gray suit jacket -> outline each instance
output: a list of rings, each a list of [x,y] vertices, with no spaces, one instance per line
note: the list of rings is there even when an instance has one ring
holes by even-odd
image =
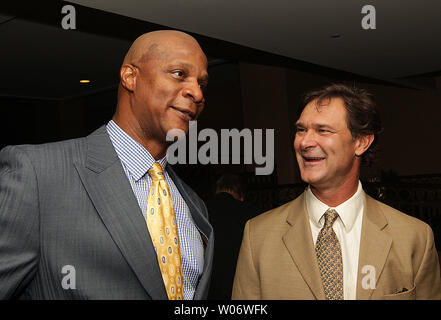
[[[41,145],[9,146],[0,151],[0,298],[41,299],[168,299],[151,239],[138,203],[104,126],[88,136],[83,138]],[[193,299],[206,299],[212,264],[214,238],[212,229],[207,219],[207,210],[202,200],[168,166],[167,170],[189,207],[191,215],[205,242],[205,253],[204,268]]]

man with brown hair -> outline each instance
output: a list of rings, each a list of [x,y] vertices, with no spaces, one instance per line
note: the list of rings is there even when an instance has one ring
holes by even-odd
[[[237,265],[232,299],[327,299],[331,300],[354,299],[441,299],[441,285],[439,264],[431,228],[425,223],[377,201],[365,194],[359,181],[360,165],[362,161],[370,162],[381,127],[379,113],[367,91],[336,83],[306,95],[296,127],[294,146],[302,180],[309,184],[305,192],[296,199],[282,206],[267,212],[247,222]]]

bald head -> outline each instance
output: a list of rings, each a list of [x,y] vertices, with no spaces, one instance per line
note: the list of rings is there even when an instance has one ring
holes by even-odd
[[[202,51],[196,39],[186,33],[174,30],[160,30],[143,34],[135,40],[129,49],[124,59],[123,64],[134,64],[146,62],[150,59],[159,59],[165,57],[167,53],[166,49],[170,43],[180,43],[199,48]]]
[[[170,142],[165,138],[171,129],[177,129],[188,133],[189,121],[197,119],[205,104],[204,91],[208,83],[207,58],[196,40],[189,35],[178,31],[156,31],[142,35],[136,39],[126,54],[123,64],[120,70],[120,84],[118,90],[118,103],[113,119],[123,130],[147,149],[157,159],[164,156]]]

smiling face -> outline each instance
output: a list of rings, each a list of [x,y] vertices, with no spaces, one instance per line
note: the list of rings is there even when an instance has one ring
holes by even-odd
[[[189,128],[189,121],[197,119],[205,105],[204,90],[208,83],[207,60],[199,45],[194,38],[184,33],[175,31],[157,31],[143,35],[135,41],[125,57],[120,73],[121,80],[119,90],[117,109],[113,119],[122,129],[140,143],[156,158],[164,156],[167,148],[171,142],[166,141],[166,135],[172,129],[179,129],[187,133]]]
[[[204,107],[205,101],[203,91],[208,82],[207,65],[206,58],[196,41],[171,39],[170,41],[164,41],[149,53],[147,58],[135,65],[138,70],[132,104],[133,114],[138,120],[144,135],[149,138],[164,143],[167,132],[172,129],[180,129],[187,133],[190,120],[196,120]]]
[[[347,115],[343,100],[339,98],[332,98],[327,104],[317,106],[316,99],[307,104],[296,124],[297,129],[294,144],[296,155],[300,170],[302,180],[308,183],[314,188],[320,190],[326,190],[341,187],[348,183],[353,185],[358,182],[360,159],[360,155],[367,149],[361,138],[353,139],[347,124]]]

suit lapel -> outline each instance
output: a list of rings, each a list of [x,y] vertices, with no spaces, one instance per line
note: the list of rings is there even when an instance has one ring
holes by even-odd
[[[199,206],[195,204],[195,200],[189,192],[188,188],[177,175],[171,167],[170,165],[167,165],[167,171],[175,184],[179,192],[189,208],[190,213],[193,220],[202,237],[205,246],[204,265],[201,278],[199,279],[198,284],[195,290],[194,299],[195,300],[203,299],[205,297],[208,283],[211,275],[211,270],[213,255],[213,243],[212,228],[207,219],[200,210],[202,210]]]
[[[137,201],[104,126],[87,138],[87,157],[85,166],[76,163],[76,167],[84,186],[104,224],[123,255],[145,289],[152,299],[167,299],[166,291],[164,287],[160,270],[150,236]]]
[[[368,272],[366,269],[364,274],[362,273],[363,267],[368,266],[374,267],[376,280],[374,284],[378,284],[383,269],[392,244],[392,238],[382,230],[387,226],[387,221],[374,199],[366,195],[364,214],[363,218],[361,234],[360,250],[358,267],[357,296],[357,300],[365,300],[370,298],[374,290],[372,289],[363,289],[363,277],[368,276]]]
[[[190,195],[188,189],[190,188],[184,184],[171,167],[170,165],[167,165],[167,171],[173,181],[179,192],[189,208],[192,217],[204,240],[205,245],[212,231],[212,228],[208,221],[201,212],[201,208],[195,204],[195,199]]]
[[[292,259],[304,280],[310,288],[316,299],[325,299],[325,297],[316,256],[309,221],[305,200],[305,192],[287,209],[290,211],[287,218],[287,222],[291,227],[283,237],[283,241]]]

